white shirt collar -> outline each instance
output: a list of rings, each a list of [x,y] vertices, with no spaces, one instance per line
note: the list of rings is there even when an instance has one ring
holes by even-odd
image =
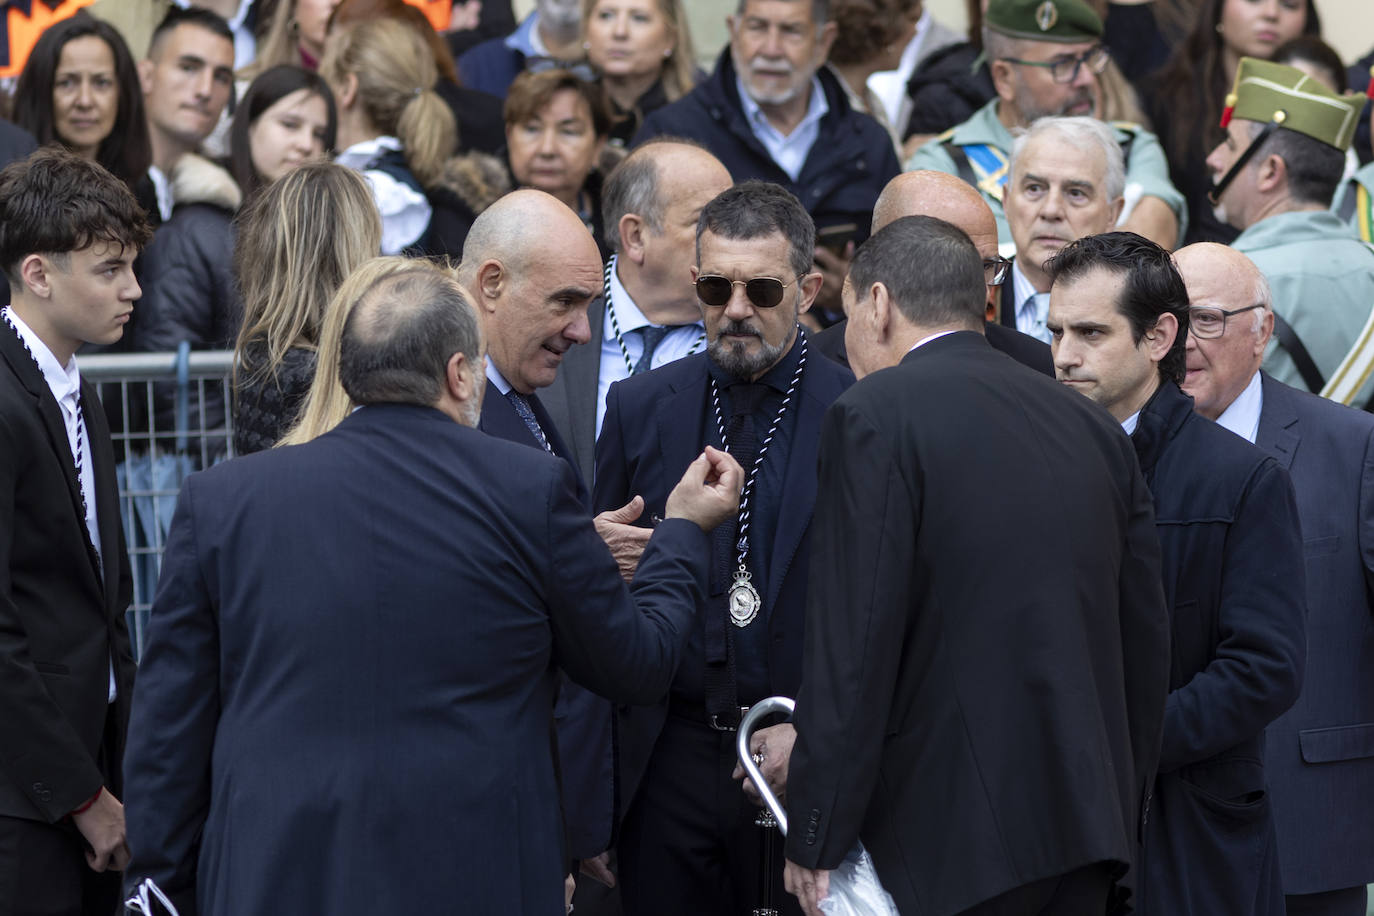
[[[1012,277],[1014,288],[1014,297],[1017,310],[1031,297],[1039,292],[1032,283],[1021,270],[1019,259],[1012,259]]]
[[[36,333],[28,326],[14,309],[6,306],[2,312],[12,323],[37,362],[46,383],[57,401],[74,412],[80,391],[80,377],[75,356],[70,358],[66,367],[62,366],[52,352]]]
[[[1140,412],[1139,409],[1120,424],[1128,436],[1133,435],[1138,423]]]
[[[785,136],[771,124],[757,102],[749,93],[741,77],[736,75],[737,90],[744,112],[752,130],[757,134],[761,130],[766,130],[780,138]],[[830,111],[824,89],[818,77],[813,74],[810,86],[810,98],[807,111],[803,118],[788,136],[792,136],[821,119]]]
[[[494,385],[502,396],[507,395],[513,388],[495,365],[489,354],[486,361],[486,377],[491,384]]]
[[[948,329],[931,334],[919,340],[909,349],[908,353],[913,351],[938,338],[954,333],[956,333],[957,329]]]
[[[159,213],[162,222],[166,222],[171,219],[174,206],[172,187],[169,178],[155,165],[150,165],[148,171],[149,176],[154,186]]]
[[[359,169],[373,160],[380,153],[387,150],[398,151],[403,148],[400,140],[391,136],[383,135],[356,143],[338,153],[335,161],[340,164]]]
[[[1257,370],[1244,390],[1239,394],[1217,419],[1218,424],[1253,443],[1256,439],[1263,399],[1261,377]]]

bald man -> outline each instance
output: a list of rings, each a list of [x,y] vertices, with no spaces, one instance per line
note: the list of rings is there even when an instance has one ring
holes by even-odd
[[[987,290],[987,311],[983,329],[991,346],[1029,367],[1052,377],[1054,370],[1049,346],[1033,337],[997,323],[998,291],[1007,276],[1010,263],[998,255],[996,218],[978,191],[958,178],[942,172],[923,170],[900,174],[885,186],[874,208],[872,232],[876,233],[895,220],[907,216],[929,216],[949,222],[967,234],[983,259]],[[846,321],[842,320],[813,338],[816,350],[848,367],[844,340]]]
[[[541,397],[557,428],[570,445],[589,483],[596,440],[604,418],[606,395],[611,384],[704,350],[706,332],[691,276],[697,218],[706,203],[733,183],[730,174],[715,156],[695,143],[657,138],[637,147],[608,175],[602,190],[603,239],[613,254],[604,274],[604,290],[588,311],[591,341],[568,351],[557,379]]]
[[[1282,882],[1288,914],[1365,914],[1367,885],[1374,877],[1374,767],[1374,745],[1357,740],[1374,732],[1374,686],[1367,673],[1374,668],[1374,634],[1369,586],[1374,583],[1374,417],[1282,384],[1259,369],[1274,325],[1268,282],[1247,255],[1227,246],[1202,242],[1180,250],[1174,258],[1190,294],[1190,322],[1184,390],[1194,398],[1196,411],[1264,449],[1289,471],[1295,491],[1305,548],[1308,649],[1305,681],[1297,703],[1267,727],[1265,769],[1277,831]]]

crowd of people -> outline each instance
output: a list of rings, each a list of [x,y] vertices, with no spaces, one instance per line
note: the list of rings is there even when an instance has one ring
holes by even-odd
[[[681,0],[542,0],[518,23],[506,3],[445,0],[149,0],[62,1],[45,29],[10,34],[9,120],[0,120],[0,430],[0,915],[149,913],[800,914],[816,916],[859,844],[871,855],[891,912],[978,916],[1141,912],[1153,916],[1365,916],[1374,872],[1374,200],[1370,58],[1348,67],[1323,40],[1316,0],[970,0],[966,37],[937,23],[919,0],[737,0],[720,54],[698,57]],[[201,429],[218,440],[177,498],[143,654],[135,665],[126,618],[133,581],[119,489],[131,485],[110,438],[177,427],[174,386],[104,405],[80,370],[82,354],[183,347],[235,352],[229,386],[195,394]],[[747,710],[769,696],[796,697],[796,712],[747,736],[762,788],[735,756]],[[783,798],[789,832],[762,816],[761,788]]]

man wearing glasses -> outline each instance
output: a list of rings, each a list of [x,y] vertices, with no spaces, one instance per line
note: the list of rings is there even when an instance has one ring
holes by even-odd
[[[906,163],[907,170],[934,169],[956,175],[979,188],[997,215],[1001,253],[1009,256],[1017,249],[1003,212],[1003,195],[1008,176],[1014,129],[1027,126],[1042,117],[1073,116],[1102,117],[1103,91],[1099,76],[1108,64],[1108,53],[1101,43],[1102,21],[1084,0],[989,0],[982,38],[997,96],[963,123],[921,147]],[[1169,181],[1167,162],[1156,137],[1136,124],[1112,123],[1112,128],[1126,163],[1125,207],[1118,224],[1171,249],[1181,235],[1185,200]]]
[[[1059,380],[1106,408],[1130,436],[1153,500],[1171,628],[1170,674],[1157,776],[1147,797],[1138,913],[1268,916],[1285,913],[1265,754],[1265,728],[1297,701],[1305,662],[1304,535],[1288,473],[1275,458],[1195,413],[1193,401],[1179,389],[1188,364],[1189,293],[1166,251],[1135,234],[1118,232],[1076,240],[1053,259],[1049,323]],[[1216,314],[1203,313],[1202,324],[1211,334]],[[1248,323],[1249,315],[1238,315],[1224,324]]]
[[[799,200],[776,184],[750,180],[723,192],[704,207],[697,226],[693,277],[707,335],[707,351],[610,385],[597,451],[594,504],[616,510],[640,495],[646,503],[639,524],[656,524],[672,484],[707,443],[723,446],[738,459],[749,482],[739,513],[712,533],[709,587],[666,705],[620,709],[618,735],[618,794],[624,813],[618,846],[623,907],[627,916],[747,912],[771,894],[784,913],[799,912],[781,884],[782,842],[776,830],[757,827],[755,808],[733,782],[735,734],[742,708],[773,694],[794,696],[799,685],[805,596],[810,564],[809,529],[816,492],[815,471],[820,423],[825,410],[854,380],[849,371],[816,354],[797,324],[798,315],[812,305],[823,279],[812,268],[814,224]],[[780,766],[792,741],[790,726],[771,733],[761,766],[770,781],[785,778]],[[775,865],[769,887],[761,886],[763,842],[768,842]]]
[[[1292,477],[1303,534],[1306,575],[1308,662],[1299,701],[1266,729],[1265,763],[1277,833],[1282,880],[1289,915],[1365,916],[1368,883],[1374,880],[1374,833],[1366,827],[1374,818],[1374,747],[1351,739],[1374,733],[1374,686],[1365,673],[1374,668],[1374,631],[1368,625],[1374,610],[1368,585],[1374,578],[1374,417],[1282,384],[1259,369],[1274,324],[1268,282],[1249,257],[1223,245],[1199,243],[1180,250],[1174,257],[1189,293],[1191,333],[1187,342],[1184,390],[1193,397],[1196,411],[1262,448],[1287,468]]]

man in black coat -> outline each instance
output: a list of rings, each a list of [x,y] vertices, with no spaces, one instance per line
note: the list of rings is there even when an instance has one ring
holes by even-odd
[[[564,897],[560,798],[551,714],[559,670],[621,702],[651,702],[666,691],[706,583],[706,531],[736,512],[740,470],[725,453],[700,455],[669,499],[631,589],[625,585],[577,495],[577,476],[565,461],[473,430],[483,393],[483,338],[474,310],[451,277],[419,262],[365,289],[344,328],[339,359],[340,382],[359,409],[332,431],[306,444],[249,455],[187,478],[173,522],[130,729],[128,776],[131,885],[152,879],[184,915],[326,913],[336,916],[460,911],[478,916],[560,913]]]
[[[120,518],[114,456],[105,417],[93,387],[80,376],[73,353],[84,343],[110,344],[121,337],[140,290],[132,271],[133,259],[152,234],[132,193],[104,169],[65,151],[44,149],[0,172],[0,263],[15,292],[0,325],[0,523],[0,913],[110,914],[118,904],[118,872],[127,860],[120,765],[134,671],[125,614],[131,595],[131,578]]]
[[[1163,559],[1163,582],[1172,620],[1169,690],[1159,767],[1144,837],[1144,912],[1281,916],[1284,912],[1276,838],[1265,773],[1264,731],[1299,695],[1306,649],[1303,548],[1292,484],[1274,458],[1194,412],[1192,399],[1181,391],[1189,320],[1187,289],[1165,250],[1135,234],[1120,232],[1080,239],[1052,259],[1049,322],[1059,380],[1105,406],[1130,434],[1153,499]]]
[[[1167,679],[1167,625],[1149,497],[1127,440],[1104,412],[988,346],[981,333],[986,292],[980,256],[962,232],[938,219],[908,216],[879,231],[856,254],[845,291],[850,359],[861,381],[831,407],[822,430],[815,548],[830,561],[812,569],[803,665],[788,786],[787,884],[811,914],[828,891],[829,874],[861,838],[899,912],[928,914],[1101,914],[1136,886],[1136,844],[1157,755]],[[997,575],[987,574],[986,556],[998,556]]]

